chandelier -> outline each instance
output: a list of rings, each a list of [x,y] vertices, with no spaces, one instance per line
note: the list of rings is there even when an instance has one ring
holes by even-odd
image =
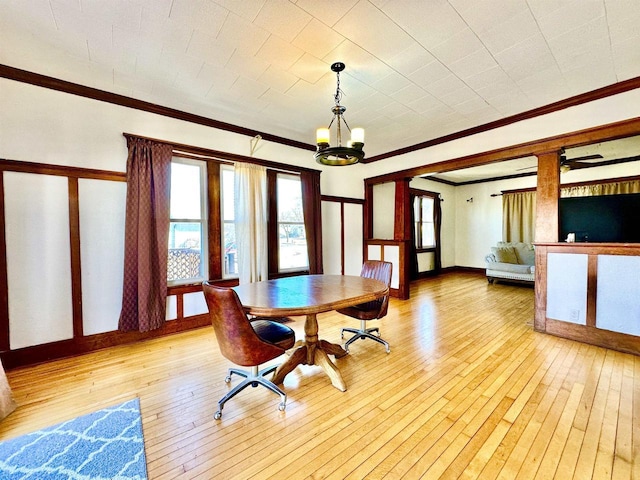
[[[331,65],[331,70],[336,73],[337,79],[337,86],[334,98],[335,106],[331,109],[333,113],[333,117],[327,128],[321,128],[317,129],[316,137],[317,141],[317,150],[314,156],[317,162],[324,165],[337,166],[349,165],[357,163],[363,159],[365,154],[363,150],[364,142],[364,128],[355,128],[351,129],[348,125],[343,115],[347,108],[339,104],[343,93],[340,88],[340,74],[345,68],[345,63],[337,62]],[[351,139],[347,141],[346,146],[342,146],[342,130],[343,124],[351,134]],[[335,122],[336,128],[336,134],[337,146],[331,147],[330,144],[331,133],[330,129]]]

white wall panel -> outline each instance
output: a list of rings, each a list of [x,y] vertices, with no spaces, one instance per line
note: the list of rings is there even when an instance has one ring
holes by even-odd
[[[9,172],[4,173],[8,285],[10,348],[14,349],[73,338],[69,226],[68,183],[65,177]]]
[[[186,317],[208,313],[208,308],[204,296],[203,292],[195,292],[191,293],[183,294],[183,300],[184,316]]]
[[[640,336],[640,280],[640,257],[605,255],[598,255],[598,277],[596,303],[596,326],[600,328],[633,335]]]
[[[166,303],[166,315],[165,320],[173,320],[177,319],[177,299],[176,295],[167,296]]]
[[[573,254],[551,253],[547,257],[547,317],[552,319],[565,321],[586,326],[588,254]]]
[[[117,330],[122,301],[122,295],[124,252],[124,226],[126,195],[126,182],[84,179],[79,179],[81,261],[82,265],[83,319],[84,334],[88,335]]]
[[[368,245],[367,250],[367,258],[370,260],[381,260],[382,258],[382,246],[380,245]]]
[[[325,274],[341,274],[341,249],[340,204],[336,202],[330,202],[324,201],[322,204],[322,224],[323,258],[323,270]]]
[[[344,223],[345,241],[345,250],[347,244],[349,247],[349,255],[345,254],[345,274],[350,275],[359,275],[361,271],[363,260],[363,215],[364,209],[362,205],[345,203],[344,207],[345,225]]]
[[[400,266],[399,262],[400,256],[400,248],[395,245],[384,245],[384,260],[393,264],[392,272],[391,285],[392,288],[399,288],[399,276]]]
[[[420,273],[434,270],[435,266],[435,252],[424,252],[417,254],[418,272]]]
[[[380,184],[373,186],[373,208],[374,216],[373,233],[374,239],[385,239],[389,240],[394,238],[395,204],[395,183],[390,183]]]

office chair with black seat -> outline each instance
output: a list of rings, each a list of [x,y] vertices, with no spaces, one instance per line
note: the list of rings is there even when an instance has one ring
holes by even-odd
[[[366,328],[366,321],[382,319],[388,312],[389,294],[388,294],[377,300],[342,309],[336,310],[340,313],[359,320],[361,325],[359,329],[353,328],[342,328],[341,333],[342,338],[344,338],[344,332],[355,333],[345,344],[344,349],[349,352],[349,346],[358,339],[364,339],[369,338],[385,346],[387,353],[391,352],[390,351],[389,343],[381,338],[379,332],[379,328]],[[369,260],[363,264],[360,276],[366,278],[376,279],[384,283],[389,287],[391,282],[392,270],[392,263],[383,261]],[[372,334],[377,331],[377,335]]]
[[[278,407],[282,412],[286,407],[286,393],[264,376],[276,370],[277,366],[271,366],[259,371],[259,366],[282,355],[287,350],[293,347],[295,342],[295,333],[291,328],[278,322],[265,319],[250,321],[244,311],[239,298],[235,291],[229,288],[215,286],[204,281],[203,290],[220,350],[223,356],[237,365],[251,367],[251,371],[234,368],[229,369],[225,382],[230,383],[232,374],[241,375],[245,379],[225,395],[218,403],[219,407],[214,416],[216,420],[221,419],[223,406],[231,398],[250,385],[256,388],[259,383],[282,397]]]

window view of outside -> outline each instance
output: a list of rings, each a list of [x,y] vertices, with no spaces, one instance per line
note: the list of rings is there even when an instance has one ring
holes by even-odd
[[[435,246],[434,213],[434,198],[427,196],[415,197],[414,204],[415,228],[415,234],[416,248],[429,248]]]
[[[237,277],[238,273],[236,243],[234,219],[234,172],[233,167],[227,166],[222,166],[221,172],[222,176],[221,183],[221,202],[223,226],[222,238],[223,246],[223,277]]]
[[[301,182],[298,176],[282,174],[277,174],[277,192],[279,243],[279,271],[303,269],[308,268],[307,242],[305,233],[302,203]]]
[[[202,247],[206,244],[203,237],[206,230],[205,226],[202,189],[205,163],[183,159],[174,159],[171,164],[170,219],[170,224],[168,250],[168,271],[167,278],[169,282],[178,283],[194,280],[201,280],[205,278],[205,267],[202,259],[206,257]]]

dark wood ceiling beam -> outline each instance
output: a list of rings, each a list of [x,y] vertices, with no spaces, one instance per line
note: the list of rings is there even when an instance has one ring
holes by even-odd
[[[539,155],[551,152],[558,152],[563,148],[576,147],[604,141],[617,139],[640,134],[640,116],[631,119],[573,132],[519,144],[512,146],[479,153],[457,158],[411,168],[364,179],[367,184],[375,184],[391,182],[404,177],[414,177],[436,172],[441,173],[475,166],[479,166],[501,161],[511,160],[534,155]]]

